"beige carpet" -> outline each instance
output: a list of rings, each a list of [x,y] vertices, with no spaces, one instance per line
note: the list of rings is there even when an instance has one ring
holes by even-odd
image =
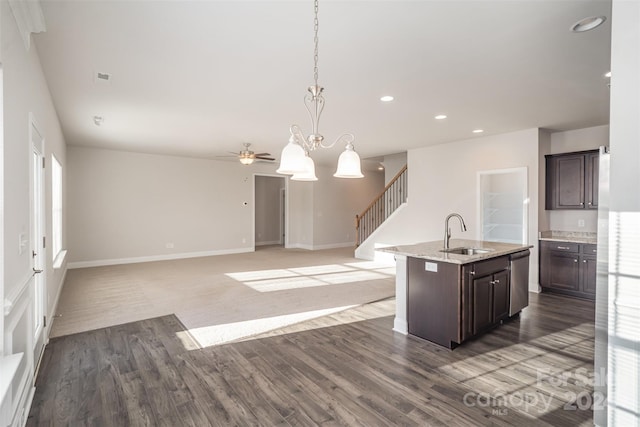
[[[354,306],[394,296],[395,268],[389,263],[364,261],[353,258],[353,248],[313,251],[267,247],[251,253],[69,270],[60,299],[57,316],[52,326],[51,336],[55,337],[174,313],[184,324],[193,338],[203,347],[239,339],[346,309]]]

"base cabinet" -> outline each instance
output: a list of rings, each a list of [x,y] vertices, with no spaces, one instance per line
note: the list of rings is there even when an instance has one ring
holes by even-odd
[[[590,299],[595,299],[596,269],[596,245],[569,242],[547,241],[540,241],[540,281],[543,291]]]
[[[509,256],[496,258],[463,266],[463,288],[467,297],[471,304],[466,307],[466,328],[465,339],[478,334],[497,325],[504,319],[508,317],[509,305],[509,282],[510,278],[509,263]]]

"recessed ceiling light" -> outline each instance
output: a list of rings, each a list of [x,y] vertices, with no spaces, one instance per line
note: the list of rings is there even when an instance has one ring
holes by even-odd
[[[447,118],[447,116],[443,114],[439,114],[441,115],[436,115],[434,118],[438,120],[442,120]]]
[[[606,16],[595,16],[593,17],[588,17],[581,20],[577,22],[571,26],[571,32],[583,32],[591,30],[599,26],[606,21]]]
[[[476,133],[482,133],[485,131],[482,129],[475,129],[471,132]]]
[[[383,102],[390,102],[394,100],[394,97],[389,95],[385,95],[387,96],[383,96],[379,99]]]
[[[378,166],[377,170],[378,169],[380,171],[384,170],[384,167],[382,166]]]
[[[606,78],[610,78],[611,76],[611,71],[609,71],[605,73],[604,76]]]

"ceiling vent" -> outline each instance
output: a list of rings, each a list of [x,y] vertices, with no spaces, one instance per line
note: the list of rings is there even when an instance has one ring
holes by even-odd
[[[112,75],[109,73],[99,72],[95,72],[94,77],[94,82],[96,83],[105,84],[109,84],[111,83]]]

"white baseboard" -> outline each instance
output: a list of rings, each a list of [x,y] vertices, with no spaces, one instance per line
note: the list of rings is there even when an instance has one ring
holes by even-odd
[[[238,248],[234,249],[231,249],[183,253],[149,256],[102,260],[88,261],[71,262],[67,264],[68,269],[72,269],[92,267],[126,264],[148,262],[170,260],[192,258],[212,256],[252,252],[253,252],[253,248]]]
[[[352,241],[347,243],[343,242],[344,243],[338,243],[318,245],[298,244],[291,244],[286,247],[289,248],[293,248],[311,250],[319,250],[330,249],[350,247],[356,247]]]
[[[47,318],[49,322],[47,326],[47,337],[46,342],[48,342],[50,333],[52,329],[53,323],[55,319],[55,314],[56,314],[59,301],[62,291],[68,270],[68,265],[65,265],[59,285],[57,294],[56,294],[54,302],[51,311],[47,314]]]

